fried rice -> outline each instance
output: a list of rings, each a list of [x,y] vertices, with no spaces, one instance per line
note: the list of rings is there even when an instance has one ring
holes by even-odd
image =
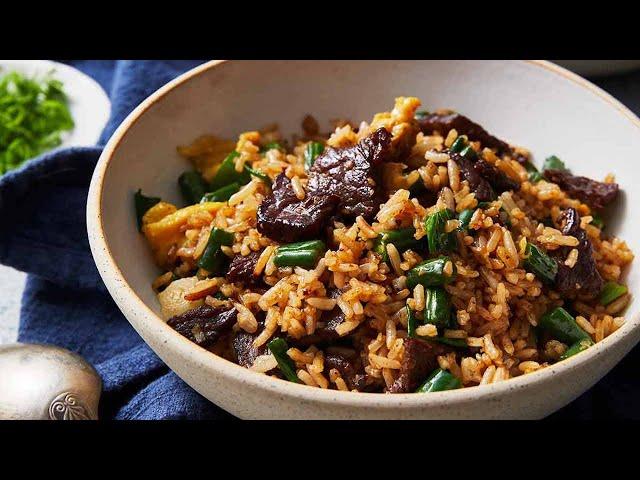
[[[432,391],[500,382],[564,361],[568,351],[580,351],[614,333],[624,322],[623,312],[632,298],[622,283],[624,270],[634,257],[624,241],[607,233],[597,211],[577,189],[549,181],[545,172],[538,173],[526,149],[509,145],[468,126],[448,129],[446,122],[426,125],[425,119],[454,118],[452,111],[420,112],[418,98],[399,97],[391,111],[376,114],[370,123],[335,120],[332,132],[322,133],[317,121],[308,115],[302,120],[303,132],[287,142],[276,125],[240,134],[236,142],[206,135],[177,150],[199,174],[207,192],[219,179],[223,161],[230,162],[239,180],[227,200],[198,202],[182,207],[155,199],[151,207],[139,211],[141,227],[162,272],[153,282],[164,318],[176,330],[204,348],[252,370],[318,388],[374,392]],[[309,164],[310,145],[323,149],[316,161],[362,144],[383,128],[391,139],[385,159],[370,170],[369,184],[375,192],[373,214],[348,215],[334,208],[323,220],[319,233],[292,238],[298,225],[275,234],[259,225],[260,212],[284,181],[299,209],[324,193],[315,188]],[[319,240],[324,247],[310,265],[276,265],[284,244]],[[580,349],[540,320],[560,306],[580,333]],[[230,233],[230,242],[217,244],[218,268],[209,272],[200,261],[210,248],[214,231]],[[443,257],[438,286],[425,281],[414,272],[426,261]],[[594,289],[575,281],[568,291],[559,277],[571,278],[571,269],[587,268],[593,264]],[[449,247],[433,246],[427,218],[448,211],[437,232]],[[531,244],[556,274],[548,279],[528,260],[532,254]],[[411,231],[410,247],[379,240],[388,232]],[[446,317],[444,321],[431,321],[436,298]],[[434,388],[439,374],[450,375],[448,387]],[[481,200],[481,185],[488,185],[492,198]],[[464,143],[470,162],[453,150]],[[574,212],[573,234],[568,234],[568,211]],[[495,187],[498,176],[514,188]],[[603,301],[604,290],[616,292],[610,301]],[[347,202],[339,193],[329,203]],[[611,174],[601,184],[615,185]],[[241,177],[247,166],[254,173]],[[344,179],[331,177],[332,185]]]

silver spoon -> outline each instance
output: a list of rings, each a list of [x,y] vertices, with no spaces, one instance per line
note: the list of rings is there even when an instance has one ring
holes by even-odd
[[[102,386],[101,379],[93,367],[80,356],[66,349],[50,345],[17,343],[0,346],[0,420],[11,419],[15,420],[22,419],[36,420],[41,419],[62,420],[85,419],[97,420],[97,412]]]

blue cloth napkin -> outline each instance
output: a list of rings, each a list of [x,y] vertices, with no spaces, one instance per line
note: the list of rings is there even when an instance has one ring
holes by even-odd
[[[148,348],[122,315],[108,294],[93,263],[86,234],[85,209],[89,182],[102,146],[126,115],[143,99],[172,78],[201,62],[194,61],[76,61],[70,63],[97,79],[113,101],[111,118],[97,147],[63,149],[43,155],[0,179],[0,262],[29,273],[22,304],[19,340],[25,342],[41,342],[59,345],[77,352],[93,364],[103,379],[104,388],[100,409],[101,419],[223,419],[234,418],[195,392],[166,367],[160,359]],[[636,373],[640,355],[640,349],[636,349],[597,385],[570,405],[550,417],[554,419],[640,418],[640,410],[635,407],[640,400],[640,379]],[[640,72],[602,81],[603,86],[616,93],[636,111],[640,111]]]
[[[103,394],[100,406],[100,417],[106,419],[221,419],[233,417],[206,400],[170,371],[139,337],[115,305],[100,278],[91,256],[86,232],[85,211],[89,181],[102,149],[98,147],[62,149],[45,154],[0,178],[0,262],[29,273],[22,303],[19,341],[48,343],[62,346],[77,352],[95,366],[103,381]],[[146,97],[168,81],[201,62],[193,61],[79,61],[70,63],[96,79],[109,95],[112,103],[111,117],[99,143],[103,145],[127,114]]]

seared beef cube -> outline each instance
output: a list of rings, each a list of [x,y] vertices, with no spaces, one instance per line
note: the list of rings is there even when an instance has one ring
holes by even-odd
[[[358,373],[353,363],[344,356],[336,353],[325,353],[324,358],[325,371],[328,373],[330,369],[337,369],[350,390],[357,389],[355,390],[362,391],[365,387],[366,374],[362,373]]]
[[[335,214],[343,217],[354,218],[361,215],[370,220],[374,217],[379,205],[383,201],[381,185],[374,168],[390,156],[391,134],[381,128],[354,146],[340,149],[327,148],[316,160],[309,173],[309,180],[303,201],[297,198],[290,181],[284,174],[279,175],[274,182],[271,195],[264,199],[257,212],[258,223],[257,227],[259,232],[274,240],[285,243],[319,238],[323,230]]]
[[[489,163],[482,159],[479,159],[474,166],[475,170],[484,178],[486,179],[495,191],[497,194],[507,191],[517,191],[521,188],[519,183],[511,179],[505,174]]]
[[[360,215],[369,220],[373,218],[383,200],[379,186],[380,182],[376,177],[374,168],[390,156],[391,136],[386,129],[381,128],[354,146],[340,149],[327,148],[316,160],[310,172],[308,190],[326,195],[334,195],[339,197],[338,214],[347,218],[354,218]]]
[[[254,285],[262,283],[260,277],[254,275],[254,270],[262,251],[258,252],[251,252],[249,255],[245,256],[238,254],[233,257],[227,272],[227,279],[232,282],[241,282],[247,285]]]
[[[337,196],[329,194],[325,195],[307,191],[304,201],[299,200],[294,193],[289,179],[284,174],[280,174],[273,183],[271,195],[265,198],[257,210],[257,228],[260,233],[278,242],[287,243],[308,239],[315,239],[319,237],[328,220],[332,215],[339,200]]]
[[[586,177],[572,175],[571,173],[562,170],[552,169],[548,169],[543,172],[546,179],[551,182],[555,183],[562,189],[572,197],[580,200],[595,209],[600,209],[613,201],[617,196],[619,189],[618,183],[605,183],[593,180]]]
[[[558,222],[563,234],[576,237],[580,243],[575,247],[562,247],[550,254],[558,263],[558,270],[555,281],[557,290],[563,295],[572,296],[583,294],[594,296],[599,294],[603,286],[603,280],[597,268],[593,255],[592,245],[585,232],[580,226],[580,217],[574,208],[569,208],[562,213]],[[564,263],[572,248],[576,248],[579,252],[576,264],[571,268]]]
[[[388,390],[391,393],[405,393],[414,392],[432,371],[438,367],[437,356],[447,352],[443,346],[418,339],[408,338],[404,342],[405,349],[399,376]]]
[[[259,334],[260,333],[251,334],[242,330],[237,331],[232,338],[232,348],[238,364],[246,368],[251,367],[257,357],[266,353],[267,349],[266,344],[256,348],[252,344]]]
[[[459,168],[462,178],[463,179],[468,181],[471,191],[475,193],[475,197],[478,201],[483,202],[491,201],[496,198],[496,194],[490,183],[485,179],[475,167],[475,162],[456,153],[450,153],[451,159],[455,161]]]
[[[229,331],[236,321],[237,311],[235,308],[216,307],[216,308],[207,305],[203,305],[179,315],[170,318],[167,323],[179,333],[200,346],[207,347],[212,345],[224,332]]]
[[[507,143],[489,134],[483,127],[464,116],[455,112],[449,112],[445,113],[434,113],[426,115],[418,119],[421,129],[425,133],[430,134],[436,131],[445,137],[451,129],[455,129],[459,135],[466,135],[469,140],[474,141],[479,141],[483,147],[495,149],[499,154],[510,153],[511,149]]]

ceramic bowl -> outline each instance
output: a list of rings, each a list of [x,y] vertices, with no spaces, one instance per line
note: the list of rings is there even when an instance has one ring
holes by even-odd
[[[307,387],[255,373],[206,351],[176,333],[159,318],[159,305],[150,285],[158,273],[144,239],[136,229],[131,195],[136,189],[180,203],[176,180],[179,174],[190,166],[176,154],[176,148],[207,132],[234,139],[240,132],[278,122],[286,134],[296,132],[305,113],[313,113],[323,126],[332,118],[370,119],[374,113],[390,109],[396,96],[408,95],[421,97],[424,108],[448,107],[464,113],[499,137],[530,149],[539,165],[547,155],[557,154],[577,173],[600,179],[614,171],[624,192],[615,208],[615,217],[608,220],[608,228],[625,239],[633,250],[640,253],[640,225],[630,218],[630,206],[640,204],[640,190],[633,184],[639,181],[640,121],[627,108],[593,85],[556,65],[540,61],[214,61],[195,68],[156,91],[129,115],[108,142],[93,174],[87,208],[89,239],[98,270],[120,310],[151,348],[189,385],[216,404],[238,417],[256,419],[474,419],[541,418],[564,406],[594,384],[640,340],[640,321],[637,302],[630,304],[625,325],[603,341],[572,358],[536,372],[496,384],[428,394],[360,394]],[[640,270],[632,266],[627,276],[631,292],[637,292]]]
[[[556,60],[553,62],[559,65],[583,76],[596,77],[612,75],[623,74],[636,70],[640,68],[640,60]]]

